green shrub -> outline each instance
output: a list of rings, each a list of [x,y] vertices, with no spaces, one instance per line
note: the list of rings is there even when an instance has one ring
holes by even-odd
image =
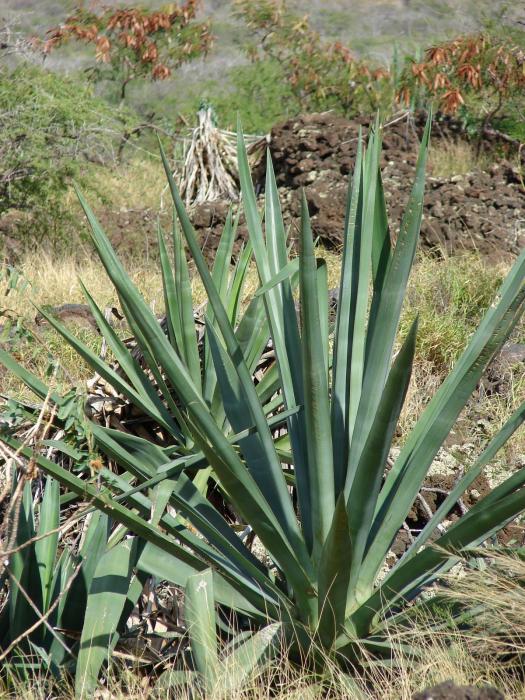
[[[275,60],[267,59],[253,64],[238,66],[230,72],[231,90],[225,94],[222,92],[210,98],[218,116],[219,124],[225,128],[234,128],[239,114],[243,114],[243,123],[248,133],[261,134],[269,132],[276,123],[296,115],[300,112],[300,105],[293,92],[286,83],[282,65]]]
[[[25,62],[11,69],[4,67],[0,72],[0,216],[10,210],[18,210],[25,214],[19,235],[32,242],[44,240],[46,236],[57,237],[62,236],[62,222],[69,216],[64,197],[73,177],[88,186],[94,185],[85,178],[85,159],[101,162],[113,162],[115,145],[130,115],[115,112],[103,101],[95,97],[90,88],[78,80],[64,77]]]
[[[408,294],[408,303],[401,321],[401,331],[406,335],[415,317],[419,316],[418,348],[420,357],[431,362],[438,375],[445,376],[451,369],[494,298],[503,278],[502,270],[493,265],[489,265],[482,259],[474,255],[460,255],[441,262],[430,258],[422,258],[412,277],[414,283]]]
[[[261,60],[256,63],[242,64],[228,70],[220,82],[210,79],[194,84],[185,85],[183,94],[179,89],[167,94],[159,104],[157,113],[164,128],[168,131],[173,130],[173,114],[182,113],[188,123],[194,124],[196,114],[203,103],[211,105],[216,113],[218,126],[225,129],[234,129],[239,114],[243,114],[243,123],[248,134],[266,134],[278,122],[299,114],[301,110],[299,103],[286,81],[282,66],[279,62],[270,58]],[[145,112],[151,105],[151,98],[146,91],[132,93],[139,112]]]

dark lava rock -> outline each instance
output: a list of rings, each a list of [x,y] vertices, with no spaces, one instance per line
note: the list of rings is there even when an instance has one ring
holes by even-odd
[[[340,249],[342,242],[349,175],[353,170],[360,127],[366,137],[372,119],[364,118],[350,120],[328,112],[302,115],[272,128],[269,146],[273,161],[286,225],[290,231],[290,241],[293,245],[298,239],[301,190],[305,191],[315,236],[328,248]],[[500,159],[505,145],[489,143],[487,147],[494,160],[485,172],[481,170],[448,178],[439,178],[427,175],[421,235],[421,247],[445,254],[474,250],[492,258],[504,258],[518,254],[525,245],[525,191],[520,170],[510,160]],[[384,125],[381,167],[392,238],[396,237],[412,185],[419,144],[425,121],[424,115],[417,114],[409,120],[403,119]],[[114,246],[120,254],[155,253],[157,245],[156,227],[158,212],[148,209],[118,211],[101,210],[99,217]],[[223,229],[230,202],[216,201],[193,207],[189,213],[206,258],[212,262]],[[0,217],[0,253],[10,261],[16,260],[19,254],[16,232],[21,227],[19,211]],[[458,121],[438,116],[434,122],[431,141],[433,149],[466,138]],[[234,246],[235,256],[247,237],[246,225],[241,215]],[[265,159],[253,172],[257,192],[264,190]],[[159,217],[165,231],[171,227],[171,216],[167,208]]]
[[[447,681],[440,684],[413,695],[413,700],[504,700],[504,695],[498,690],[491,686],[485,686],[477,688],[473,686],[457,686],[451,681]]]
[[[515,343],[509,343],[503,347],[500,354],[501,360],[509,364],[514,364],[516,363],[525,362],[525,344]]]
[[[271,132],[270,145],[285,223],[289,228],[292,245],[298,242],[301,191],[305,191],[314,234],[328,248],[341,249],[349,175],[352,171],[356,153],[359,128],[366,135],[371,122],[366,118],[351,120],[327,112],[299,116],[274,127]],[[492,151],[495,160],[487,171],[478,171],[446,178],[427,176],[421,236],[422,247],[446,254],[475,250],[492,258],[504,258],[518,254],[525,245],[525,192],[517,169]],[[424,115],[417,115],[410,122],[405,119],[385,126],[381,166],[392,237],[398,233],[402,215],[411,191],[420,139],[424,126]],[[189,212],[206,257],[212,259],[226,219],[228,203],[220,201],[199,205]],[[432,148],[439,149],[441,144],[465,138],[457,121],[442,118],[433,123]],[[264,189],[265,160],[253,171],[257,192]],[[247,236],[245,223],[241,215],[234,250],[235,254]]]
[[[371,121],[364,118],[350,121],[329,112],[301,116],[276,126],[271,133],[270,149],[274,163],[278,185],[288,192],[283,205],[285,216],[292,225],[292,241],[298,225],[299,209],[299,191],[303,187],[307,198],[314,232],[327,247],[341,247],[348,180],[356,154],[358,131],[361,126],[366,134]],[[490,172],[479,171],[444,179],[428,176],[420,241],[424,247],[448,253],[472,250],[494,257],[518,254],[525,244],[525,193],[516,169],[505,160],[492,165]],[[385,192],[391,225],[391,233],[395,238],[412,187],[419,142],[424,124],[424,115],[418,115],[411,121],[404,120],[385,126],[381,164]],[[458,124],[449,119],[434,125],[432,144],[438,150],[442,142],[462,138]],[[262,183],[263,163],[256,176]]]

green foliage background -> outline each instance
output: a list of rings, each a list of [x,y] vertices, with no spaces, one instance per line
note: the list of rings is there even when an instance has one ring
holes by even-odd
[[[81,45],[69,44],[40,63],[16,57],[17,64],[0,52],[0,218],[10,211],[23,212],[17,219],[16,236],[25,241],[54,242],[71,239],[70,205],[67,197],[71,182],[75,179],[98,195],[96,200],[109,207],[123,199],[115,189],[115,167],[119,155],[136,170],[138,162],[151,169],[157,166],[155,133],[161,133],[165,145],[171,149],[173,137],[195,123],[195,115],[203,99],[214,107],[220,127],[234,131],[239,114],[247,133],[263,135],[274,125],[305,110],[287,79],[288,65],[266,54],[254,63],[247,58],[247,48],[260,40],[232,13],[234,2],[204,3],[204,14],[211,16],[216,41],[214,50],[207,60],[194,61],[167,81],[153,82],[145,80],[131,84],[124,106],[117,97],[113,86],[106,80],[89,81],[85,50]],[[373,67],[401,64],[407,52],[417,57],[431,43],[454,35],[461,30],[470,31],[483,26],[493,33],[510,32],[517,47],[525,47],[524,33],[517,22],[503,25],[500,20],[505,3],[453,3],[444,0],[417,0],[395,13],[390,6],[356,1],[352,16],[338,4],[289,2],[285,6],[299,18],[307,11],[311,16],[311,26],[319,31],[322,41],[340,40]],[[18,2],[7,0],[6,7],[21,33],[44,35],[46,29],[57,24],[74,7],[71,1],[59,7],[50,3]],[[331,91],[320,101],[311,102],[307,109],[323,111],[331,108],[348,116],[371,112],[370,101],[356,97],[348,113],[348,96]],[[515,138],[522,140],[525,128],[523,98],[517,96],[494,125]],[[483,95],[466,105],[461,116],[470,133],[475,134],[483,111]],[[392,85],[385,84],[385,94],[377,97],[387,113],[392,101]],[[134,134],[121,154],[118,148],[126,132]],[[144,208],[140,201],[130,203],[130,208]],[[155,128],[136,128],[151,123]],[[348,92],[343,80],[341,90]]]
[[[11,208],[34,215],[30,226],[38,228],[37,238],[41,239],[47,234],[60,235],[61,222],[68,215],[64,198],[72,179],[77,179],[83,186],[96,189],[96,184],[87,176],[86,161],[108,164],[114,160],[115,147],[121,134],[132,115],[126,108],[117,110],[95,95],[92,86],[75,78],[63,76],[27,62],[23,62],[12,68],[3,66],[0,75],[0,215]]]

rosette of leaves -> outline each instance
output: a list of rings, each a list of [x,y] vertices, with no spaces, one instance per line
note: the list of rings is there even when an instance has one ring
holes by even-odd
[[[50,321],[106,378],[156,419],[163,443],[94,425],[93,432],[99,450],[119,467],[99,471],[100,489],[23,446],[8,434],[4,439],[78,497],[89,498],[96,507],[144,541],[136,568],[189,589],[190,665],[211,688],[221,668],[222,648],[242,628],[241,643],[254,642],[261,663],[280,650],[300,657],[314,646],[346,663],[355,662],[363,651],[389,655],[389,625],[402,623],[422,602],[421,591],[525,509],[525,469],[514,473],[454,523],[442,525],[449,510],[524,420],[525,405],[516,411],[462,477],[400,559],[384,573],[388,552],[416,497],[436,455],[490,361],[500,349],[523,312],[525,303],[525,252],[518,258],[469,344],[409,434],[390,470],[386,463],[409,384],[417,334],[417,320],[396,351],[398,324],[419,236],[430,120],[422,139],[414,184],[395,245],[391,243],[380,171],[381,129],[376,123],[365,149],[360,136],[352,182],[349,190],[336,327],[330,329],[326,266],[316,258],[307,205],[303,196],[299,259],[291,261],[270,157],[266,180],[264,217],[259,213],[241,131],[238,138],[238,160],[245,216],[261,286],[249,306],[262,304],[262,322],[271,336],[275,361],[262,377],[253,378],[254,344],[246,343],[219,282],[208,269],[164,154],[164,162],[180,226],[210,301],[205,333],[208,366],[198,352],[187,300],[178,286],[186,279],[180,239],[174,275],[160,242],[169,328],[167,336],[117,258],[89,205],[79,196],[91,226],[93,243],[120,297],[122,308],[141,348],[154,384],[132,361],[87,294],[101,328],[120,362],[123,377],[93,359],[57,322]],[[41,395],[46,391],[35,379],[3,352],[0,359]],[[265,556],[256,556],[230,517],[256,534]],[[203,472],[211,480],[229,511],[208,498],[198,479]],[[204,391],[203,366],[213,370],[213,391]],[[300,320],[294,300],[294,278],[298,274]],[[206,607],[207,623],[195,612]],[[205,586],[209,597],[198,596]]]

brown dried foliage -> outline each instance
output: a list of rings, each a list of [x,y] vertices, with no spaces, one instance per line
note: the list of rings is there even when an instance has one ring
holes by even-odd
[[[432,46],[426,51],[424,60],[420,62],[408,61],[402,75],[397,95],[398,101],[409,104],[414,95],[425,96],[436,99],[444,113],[455,114],[469,96],[478,94],[489,98],[495,98],[496,106],[491,112],[492,117],[500,108],[506,98],[525,89],[525,53],[509,40],[494,36],[487,33],[479,33],[457,38],[441,45]]]
[[[381,105],[381,100],[388,94],[391,81],[390,72],[384,67],[371,68],[364,62],[356,58],[349,49],[340,42],[326,42],[310,25],[308,16],[299,17],[288,11],[282,0],[235,0],[236,15],[243,20],[259,40],[248,52],[253,61],[265,56],[276,59],[284,69],[285,75],[303,110],[333,107],[347,114],[359,112],[358,104],[366,110],[377,110]]]
[[[38,42],[41,52],[47,54],[71,40],[77,40],[95,46],[95,61],[122,68],[127,81],[142,75],[148,75],[155,80],[163,80],[169,77],[175,69],[187,60],[206,54],[210,48],[213,40],[208,23],[195,20],[200,0],[186,0],[181,4],[172,3],[162,11],[150,11],[133,7],[116,9],[101,5],[97,11],[86,10],[82,5],[59,26],[48,30],[46,39]]]

